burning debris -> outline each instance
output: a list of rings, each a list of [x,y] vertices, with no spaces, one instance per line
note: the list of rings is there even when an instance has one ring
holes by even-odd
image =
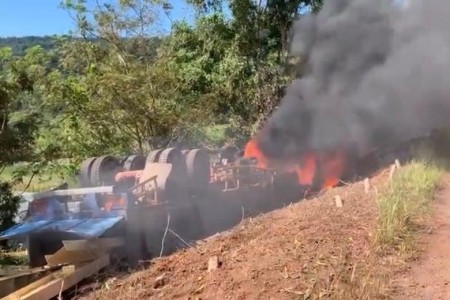
[[[444,0],[410,1],[408,7],[400,9],[389,0],[337,0],[325,1],[323,9],[316,15],[303,16],[294,26],[292,53],[301,56],[310,69],[309,74],[293,82],[279,106],[255,139],[247,143],[245,157],[256,157],[260,166],[297,173],[300,184],[312,184],[320,172],[320,186],[335,186],[356,158],[363,156],[370,150],[386,145],[390,145],[424,135],[433,129],[448,126],[447,116],[450,109],[450,34],[447,28],[450,23],[447,14],[450,3]]]
[[[263,153],[259,148],[257,140],[251,140],[246,146],[244,154],[244,157],[253,158],[257,161],[257,166],[261,168],[272,168],[282,173],[294,173],[297,175],[298,183],[303,186],[312,186],[320,188],[336,186],[339,182],[339,180],[344,173],[345,169],[345,163],[346,159],[344,153],[338,152],[319,155],[312,152],[306,153],[303,157],[299,156],[297,160],[293,160],[288,164],[278,164],[267,157]],[[324,177],[317,178],[319,168],[321,169],[320,175]],[[316,181],[320,179],[320,183]]]

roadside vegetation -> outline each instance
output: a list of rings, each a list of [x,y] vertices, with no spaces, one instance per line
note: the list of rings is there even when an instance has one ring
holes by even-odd
[[[8,251],[4,251],[0,250],[0,271],[3,265],[4,266],[19,266],[26,265],[28,261],[27,259],[27,255],[26,251],[14,251],[10,250]]]
[[[385,187],[381,190],[377,198],[378,208],[378,226],[376,236],[377,242],[385,249],[394,250],[402,256],[407,256],[413,254],[415,250],[415,242],[417,233],[425,224],[432,211],[432,205],[436,192],[439,187],[442,178],[443,170],[434,163],[425,161],[414,161],[409,164],[397,170],[391,182],[387,183]]]
[[[440,188],[445,170],[442,164],[438,163],[443,161],[430,146],[430,144],[421,149],[421,154],[416,156],[414,160],[396,169],[392,178],[388,176],[389,170],[385,170],[380,180],[376,185],[374,193],[368,197],[360,196],[358,205],[369,207],[372,206],[374,213],[371,220],[359,220],[357,227],[362,226],[361,223],[373,221],[373,228],[369,230],[367,239],[368,247],[367,255],[364,259],[364,267],[356,263],[354,267],[358,266],[359,270],[343,272],[343,281],[335,290],[332,299],[391,299],[396,292],[398,283],[393,280],[399,272],[404,271],[407,263],[419,256],[418,240],[421,233],[426,232],[433,213],[433,203]],[[356,186],[351,188],[357,190],[361,188]]]
[[[391,181],[387,183],[379,192],[377,197],[378,211],[378,228],[375,236],[378,246],[386,252],[393,251],[405,259],[411,258],[415,256],[417,249],[416,241],[419,233],[423,231],[426,227],[432,215],[432,206],[441,185],[445,171],[450,167],[450,132],[446,130],[438,130],[433,132],[428,140],[412,149],[414,160],[396,171]]]

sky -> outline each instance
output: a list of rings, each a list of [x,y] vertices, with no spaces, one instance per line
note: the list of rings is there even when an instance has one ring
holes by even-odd
[[[70,30],[74,28],[74,22],[66,11],[60,8],[59,5],[61,0],[0,0],[0,37],[21,36],[28,36],[33,35],[38,36],[60,34],[67,34]],[[194,11],[186,4],[185,0],[170,0],[173,6],[170,18],[160,13],[160,18],[157,24],[159,33],[168,33],[171,26],[171,21],[183,19],[191,22],[194,18]],[[88,4],[94,5],[97,0],[87,0]],[[405,0],[394,0],[394,2],[399,3],[405,2]]]
[[[59,6],[61,0],[0,0],[0,37],[23,36],[28,36],[33,35],[38,36],[60,34],[65,34],[74,28],[74,22],[66,11],[62,10]],[[185,19],[192,20],[194,15],[192,9],[190,9],[184,0],[170,0],[174,8],[169,19],[166,15],[162,14],[157,26],[161,27],[161,31],[169,31],[171,22],[170,19],[174,20]],[[95,0],[86,1],[91,5],[95,3]]]

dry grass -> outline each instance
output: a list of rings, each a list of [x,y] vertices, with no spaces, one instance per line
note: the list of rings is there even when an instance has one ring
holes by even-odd
[[[394,175],[393,180],[383,187],[377,198],[378,208],[378,224],[376,234],[376,241],[385,250],[392,249],[403,256],[412,254],[415,249],[415,235],[418,229],[424,224],[424,220],[430,215],[434,194],[439,186],[443,171],[434,164],[429,162],[421,161],[415,161],[399,169]]]

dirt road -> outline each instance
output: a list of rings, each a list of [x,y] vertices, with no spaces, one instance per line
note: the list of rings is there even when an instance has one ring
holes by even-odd
[[[402,285],[404,288],[401,293],[403,295],[395,299],[445,300],[450,299],[450,175],[446,175],[443,188],[439,193],[435,203],[434,220],[429,234],[424,234],[420,242],[420,246],[422,250],[421,257],[419,261],[411,265],[411,268]]]

